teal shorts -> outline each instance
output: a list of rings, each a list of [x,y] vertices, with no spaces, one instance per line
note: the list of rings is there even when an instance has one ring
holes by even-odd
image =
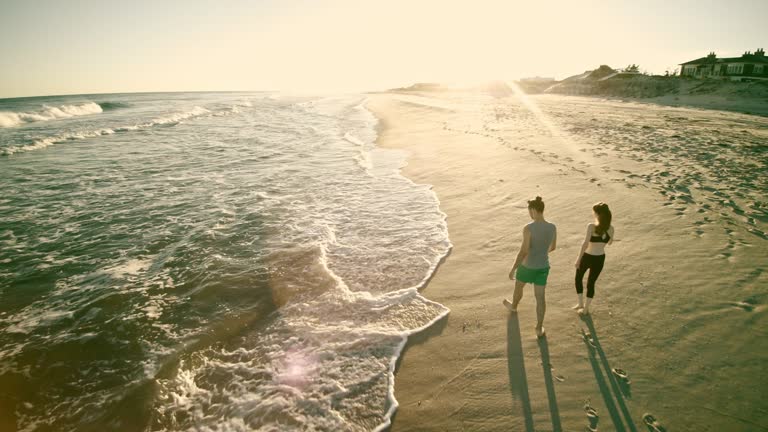
[[[516,272],[516,280],[527,283],[531,283],[537,285],[546,285],[549,272],[550,268],[549,267],[537,269],[533,269],[520,265]]]

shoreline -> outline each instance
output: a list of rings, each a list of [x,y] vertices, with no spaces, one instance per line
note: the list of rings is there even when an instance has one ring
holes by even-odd
[[[437,328],[441,328],[441,323],[445,323],[451,311],[444,305],[430,299],[423,295],[423,291],[429,284],[450,256],[453,248],[449,235],[448,240],[449,245],[447,250],[435,263],[430,269],[428,275],[421,280],[419,284],[412,288],[427,302],[438,305],[445,308],[445,311],[423,326],[411,330],[403,336],[402,343],[398,345],[389,364],[389,386],[387,398],[391,404],[384,416],[385,421],[374,428],[372,432],[390,431],[399,409],[400,404],[395,394],[396,382],[396,376],[403,358],[404,353],[408,350],[409,345],[421,339],[421,335],[429,334]],[[389,128],[384,120],[376,116],[374,112],[367,107],[367,100],[363,100],[362,106],[378,119],[375,126],[376,137],[374,141],[374,147],[389,148],[381,145],[381,136]],[[408,156],[403,156],[402,164],[398,169],[398,174],[411,183],[416,184],[411,178],[404,173],[404,169],[408,166]],[[447,215],[440,207],[440,199],[430,186],[430,190],[438,204],[438,210],[441,214],[443,223],[447,224]]]
[[[465,274],[463,263],[472,261],[473,247],[466,247],[455,240],[454,226],[457,218],[451,210],[451,203],[442,197],[451,194],[450,175],[434,177],[424,175],[423,166],[413,154],[413,148],[406,148],[411,153],[407,158],[407,165],[400,169],[402,174],[417,183],[427,183],[432,185],[440,200],[440,209],[448,215],[449,235],[454,247],[445,261],[432,276],[431,280],[422,290],[422,295],[449,308],[451,312],[440,325],[431,326],[409,337],[397,363],[395,386],[395,394],[400,406],[392,418],[391,430],[444,430],[445,424],[424,424],[419,413],[421,407],[426,407],[432,399],[439,399],[447,385],[454,383],[477,360],[503,361],[505,356],[503,346],[495,347],[489,353],[467,357],[461,355],[453,356],[445,346],[453,344],[457,336],[476,332],[483,324],[455,300],[466,301],[455,291],[461,291],[462,283],[456,284],[456,280],[475,279],[470,275]],[[368,102],[367,106],[381,121],[377,145],[386,148],[404,148],[393,143],[391,139],[397,125]],[[536,340],[531,321],[531,331],[520,331],[520,325],[509,321],[506,329],[517,333],[514,351],[522,357],[522,339],[526,340],[526,345]],[[495,295],[500,301],[496,311],[484,304],[482,308],[501,319],[501,330],[506,317],[500,302],[505,290],[505,278],[493,280]],[[520,420],[530,424],[531,416],[517,417],[511,415],[496,427]],[[507,152],[486,138],[478,137],[497,150],[490,158]],[[489,387],[496,387],[495,399],[503,398],[508,392],[489,382]],[[447,412],[447,417],[452,417],[462,408],[461,404]],[[428,346],[439,339],[447,343],[434,347]],[[444,105],[436,108],[439,113],[447,112]],[[434,364],[447,364],[446,368],[437,368]],[[506,264],[502,264],[505,277],[508,270]],[[436,395],[429,396],[430,390],[437,390]],[[534,311],[528,310],[520,313],[528,315]],[[446,134],[453,135],[453,131],[445,130]],[[472,240],[459,235],[459,239]],[[445,411],[436,406],[439,413]],[[434,166],[430,169],[443,170]],[[430,136],[435,130],[429,130]],[[469,309],[476,309],[473,304]]]
[[[679,336],[659,337],[677,330],[681,313],[696,320],[694,304],[711,311],[706,296],[690,301],[683,311],[664,312],[657,302],[673,289],[688,293],[696,287],[717,285],[717,268],[725,263],[733,273],[745,273],[765,245],[739,251],[740,256],[708,257],[708,251],[719,248],[732,234],[713,228],[701,236],[682,210],[670,205],[652,188],[612,174],[639,170],[642,165],[567,139],[539,131],[526,133],[494,124],[493,112],[517,103],[469,93],[424,94],[372,93],[365,105],[379,120],[377,146],[408,151],[401,174],[416,183],[432,185],[447,219],[452,250],[421,290],[421,295],[450,309],[449,315],[432,326],[410,335],[395,365],[395,397],[398,402],[389,431],[500,430],[582,430],[587,423],[583,407],[586,399],[601,413],[600,430],[642,430],[642,415],[650,411],[668,428],[684,429],[692,425],[748,430],[761,422],[736,422],[729,418],[688,410],[702,396],[679,397],[679,389],[700,387],[669,373],[684,375],[685,363],[666,365],[675,359],[638,357],[637,347],[626,341],[643,340],[645,350],[660,350]],[[522,237],[520,231],[527,220],[524,201],[540,194],[547,205],[546,218],[558,225],[560,247],[551,255],[552,269],[547,290],[546,338],[538,341],[534,333],[535,315],[532,289],[527,286],[517,317],[507,314],[500,301],[511,294],[512,284],[506,277]],[[592,316],[583,320],[569,309],[575,301],[571,269],[593,201],[608,201],[617,216],[617,241],[607,252],[606,270],[600,278]],[[682,238],[674,244],[685,272],[674,272],[675,264],[649,251],[669,247],[667,238]],[[621,394],[611,367],[625,368],[633,377],[632,397]],[[719,353],[709,348],[696,362],[715,363]],[[585,344],[580,332],[588,331],[598,343],[596,352]],[[699,351],[698,343],[679,335],[686,350]],[[709,406],[717,406],[723,398],[707,395]],[[727,308],[728,320],[740,319]],[[651,319],[641,312],[658,310]],[[729,343],[747,344],[744,338]]]

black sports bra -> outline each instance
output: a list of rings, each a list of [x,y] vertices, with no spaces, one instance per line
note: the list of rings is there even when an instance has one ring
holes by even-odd
[[[600,243],[600,242],[604,243],[608,243],[609,242],[611,237],[608,233],[604,233],[603,236],[593,234],[590,238],[590,242]]]

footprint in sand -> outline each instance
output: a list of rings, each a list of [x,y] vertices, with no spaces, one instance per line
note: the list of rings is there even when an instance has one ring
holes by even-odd
[[[756,308],[757,302],[753,299],[746,299],[746,300],[738,302],[729,302],[728,304],[731,306],[739,308],[747,312],[752,312]]]
[[[616,377],[621,393],[627,398],[631,398],[631,381],[628,376],[627,372],[622,369],[618,368],[612,368],[612,374]]]
[[[565,377],[562,375],[558,374],[554,374],[555,370],[551,363],[547,366],[549,366],[550,370],[553,374],[554,379],[558,381],[559,382],[563,382],[565,381]],[[541,363],[540,363],[540,364],[544,365]]]
[[[643,420],[645,424],[650,432],[666,432],[666,430],[651,413],[647,413],[643,415]]]
[[[613,368],[612,371],[613,375],[619,380],[624,382],[631,385],[631,381],[628,376],[627,372],[622,369],[618,368]]]
[[[584,406],[584,410],[588,420],[589,424],[585,430],[592,432],[597,432],[597,426],[599,421],[599,417],[596,409],[592,407],[589,400],[587,400]]]
[[[768,240],[768,233],[767,233],[755,228],[749,228],[747,231],[754,235],[755,235],[765,240]]]
[[[591,334],[581,329],[583,339],[592,349],[596,349],[597,347],[594,340],[591,335]]]

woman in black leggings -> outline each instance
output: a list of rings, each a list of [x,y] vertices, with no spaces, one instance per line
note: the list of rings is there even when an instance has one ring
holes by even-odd
[[[596,281],[603,268],[605,260],[605,246],[613,242],[614,234],[614,229],[611,225],[612,214],[607,204],[601,202],[593,205],[593,212],[596,223],[590,223],[587,227],[586,237],[575,263],[576,270],[575,283],[579,303],[573,307],[581,314],[589,314],[589,308],[594,295]],[[586,304],[583,300],[583,276],[589,270],[587,285],[587,295]]]

